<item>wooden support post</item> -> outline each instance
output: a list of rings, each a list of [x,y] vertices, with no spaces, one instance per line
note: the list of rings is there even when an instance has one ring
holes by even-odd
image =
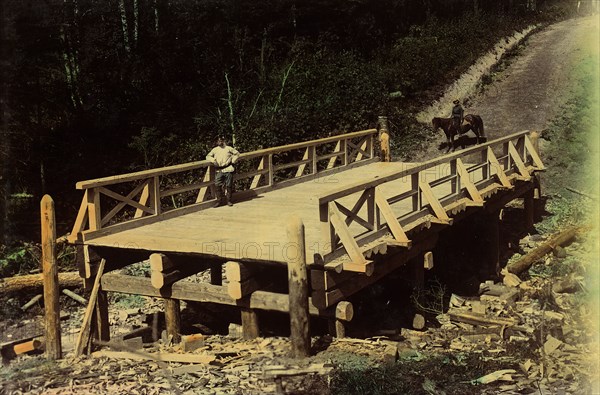
[[[483,227],[484,241],[487,245],[485,249],[487,252],[483,260],[483,264],[480,269],[482,274],[485,278],[496,277],[500,272],[500,258],[499,249],[500,237],[499,233],[500,215],[500,210],[485,214],[481,213],[485,216],[481,222]]]
[[[335,320],[330,321],[331,328],[330,329],[331,334],[338,338],[342,338],[346,337],[346,323],[352,320],[354,312],[352,303],[345,301],[341,301],[336,305],[335,314]]]
[[[180,306],[180,302],[178,299],[166,298],[164,299],[165,309],[165,316],[167,336],[172,336],[173,343],[179,343],[181,340],[181,327]]]
[[[110,331],[108,309],[108,297],[106,291],[99,290],[98,292],[96,304],[96,315],[95,313],[96,320],[98,340],[105,341],[110,341]]]
[[[429,270],[433,268],[434,267],[434,263],[433,254],[431,251],[427,251],[424,255],[424,269]]]
[[[289,298],[289,303],[291,332],[291,346],[292,356],[296,358],[308,357],[310,354],[310,340],[308,294],[308,280],[306,262],[305,231],[304,225],[301,219],[296,216],[292,216],[289,220],[286,228],[289,245],[293,247],[287,249],[286,259],[288,266]]]
[[[381,162],[391,162],[390,143],[390,134],[388,128],[388,121],[386,116],[379,116],[378,119],[379,134],[380,148]]]
[[[534,215],[535,211],[534,200],[534,189],[527,191],[523,196],[524,203],[525,229],[528,231],[533,229],[534,225]]]
[[[46,355],[48,359],[60,359],[62,355],[60,317],[59,292],[58,271],[56,256],[56,229],[54,205],[53,199],[48,195],[44,195],[41,201],[41,231],[42,257],[44,292],[45,318],[45,331]]]
[[[219,263],[215,264],[213,264],[210,269],[210,283],[214,285],[222,285],[222,265]]]
[[[328,320],[328,324],[329,334],[334,337],[339,338],[345,338],[346,336],[346,326],[344,322],[340,320],[332,318]]]
[[[160,253],[154,253],[150,255],[151,277],[151,283],[155,288],[160,289],[168,286],[182,279],[192,275],[203,268],[202,266],[187,265],[179,263],[168,256]]]
[[[242,308],[241,311],[242,333],[244,339],[254,339],[260,336],[259,326],[259,322],[257,312],[256,310],[248,308]]]

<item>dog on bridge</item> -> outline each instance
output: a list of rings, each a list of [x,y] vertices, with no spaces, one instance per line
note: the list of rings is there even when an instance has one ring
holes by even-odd
[[[462,135],[470,131],[473,131],[477,139],[477,144],[479,144],[481,139],[485,139],[483,119],[478,115],[472,114],[468,114],[464,116],[464,121],[459,130],[453,125],[453,118],[444,118],[434,117],[432,120],[432,124],[434,131],[436,131],[441,128],[445,133],[447,140],[447,152],[455,149],[454,144],[454,138],[457,134]]]

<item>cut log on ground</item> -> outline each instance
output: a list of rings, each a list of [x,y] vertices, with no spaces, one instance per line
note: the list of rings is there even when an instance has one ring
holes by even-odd
[[[64,294],[68,296],[74,300],[84,305],[88,304],[87,303],[87,300],[79,295],[67,289],[63,289],[62,292]]]
[[[547,254],[552,252],[557,246],[561,246],[570,242],[585,228],[581,227],[571,227],[548,240],[531,251],[517,261],[509,265],[507,268],[510,273],[519,274],[527,270],[535,263],[543,258]]]
[[[448,313],[452,321],[462,322],[474,325],[480,325],[489,326],[493,325],[498,326],[510,326],[518,324],[517,320],[506,318],[490,317],[473,313],[460,312],[455,310],[449,310]]]
[[[160,353],[133,352],[121,351],[100,350],[92,353],[91,356],[96,357],[118,358],[137,360],[149,360],[169,362],[187,363],[204,364],[208,364],[212,362],[217,358],[213,355],[193,354]]]
[[[24,305],[21,308],[22,311],[26,311],[27,310],[43,298],[43,296],[42,294],[38,294],[31,299]]]
[[[0,280],[0,293],[4,295],[19,292],[30,292],[36,290],[41,290],[43,286],[42,273],[36,274],[10,277]],[[71,287],[69,288],[80,287],[84,284],[78,272],[73,272],[59,273],[58,277],[60,288]]]
[[[34,339],[21,344],[14,345],[13,349],[15,354],[18,355],[36,350],[39,350],[43,348],[43,342],[38,339]]]
[[[278,367],[272,368],[266,367],[263,372],[263,376],[265,379],[281,377],[288,376],[295,376],[313,374],[327,375],[333,370],[333,366],[331,366],[324,364],[312,364],[305,368],[284,368]]]

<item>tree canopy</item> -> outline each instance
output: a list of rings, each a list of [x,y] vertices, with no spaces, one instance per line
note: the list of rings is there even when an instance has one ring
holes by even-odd
[[[0,159],[1,168],[2,220],[7,222],[12,211],[4,204],[19,192],[37,202],[43,193],[52,193],[59,207],[59,215],[68,222],[75,213],[79,196],[72,186],[79,180],[201,159],[219,133],[230,136],[240,150],[250,150],[371,127],[379,115],[389,115],[395,122],[400,137],[413,127],[412,110],[420,103],[435,96],[443,86],[503,36],[534,21],[555,18],[572,2],[544,0],[271,0],[248,1],[222,0],[7,0],[2,3],[2,121]],[[0,229],[6,242],[7,228]]]

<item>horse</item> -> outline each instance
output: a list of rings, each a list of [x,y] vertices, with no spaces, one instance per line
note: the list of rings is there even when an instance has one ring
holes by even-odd
[[[472,114],[467,114],[464,118],[465,123],[462,124],[459,131],[457,131],[452,118],[443,118],[435,117],[431,120],[435,132],[440,128],[444,131],[447,139],[448,148],[446,152],[450,152],[450,149],[454,149],[454,138],[457,134],[462,135],[469,131],[473,131],[477,138],[477,144],[480,144],[480,138],[485,138],[484,131],[484,127],[482,119],[480,116]]]

